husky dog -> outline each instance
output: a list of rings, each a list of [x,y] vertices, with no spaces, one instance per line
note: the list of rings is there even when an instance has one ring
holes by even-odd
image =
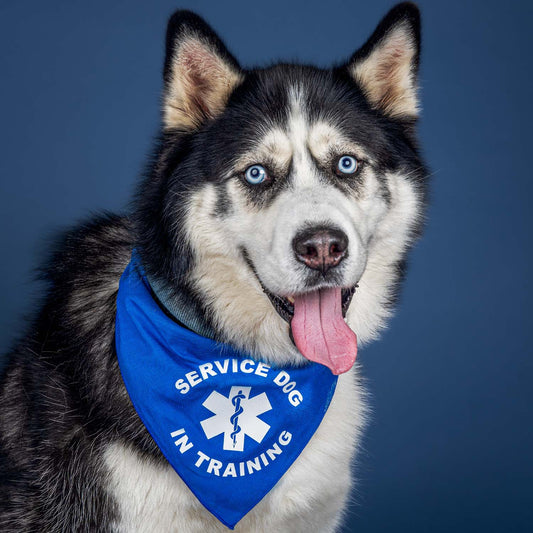
[[[340,524],[351,488],[351,465],[365,419],[364,399],[354,362],[357,340],[363,344],[376,337],[389,317],[404,270],[406,253],[420,231],[425,203],[427,174],[415,140],[420,29],[418,9],[406,2],[391,9],[367,42],[346,63],[328,70],[289,63],[251,70],[242,69],[210,27],[197,15],[182,10],[172,16],[167,29],[162,118],[162,130],[130,216],[103,216],[66,233],[57,245],[44,272],[49,285],[46,299],[26,337],[14,349],[2,379],[0,397],[1,531],[61,531],[210,532],[228,530],[202,506],[164,458],[132,406],[118,367],[114,341],[116,300],[119,281],[134,248],[167,309],[193,331],[209,331],[214,338],[271,364],[299,366],[313,359],[340,376],[329,410],[300,456],[264,499],[236,525],[236,532],[334,531]]]

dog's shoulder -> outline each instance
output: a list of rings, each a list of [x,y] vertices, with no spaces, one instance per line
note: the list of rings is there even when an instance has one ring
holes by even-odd
[[[41,269],[42,277],[51,284],[51,292],[68,290],[74,288],[72,284],[99,286],[119,277],[129,260],[133,243],[132,229],[130,220],[126,217],[106,213],[94,217],[87,221],[83,222],[59,235],[55,242],[47,261]]]
[[[114,325],[115,299],[121,274],[129,260],[133,242],[131,227],[127,218],[108,214],[95,217],[64,232],[56,238],[49,255],[39,270],[39,277],[44,284],[41,302],[31,314],[33,318],[24,334],[5,357],[6,361],[0,380],[0,398],[3,408],[0,413],[0,441],[4,443],[11,429],[22,426],[29,418],[24,413],[44,406],[43,395],[56,390],[62,399],[68,398],[71,387],[62,382],[76,382],[78,388],[82,389],[90,378],[84,365],[92,366],[90,361],[96,353],[108,352]],[[58,399],[55,406],[67,407]]]
[[[51,373],[56,372],[68,381],[75,379],[82,388],[89,377],[86,368],[97,355],[110,352],[114,329],[115,301],[121,275],[129,261],[133,241],[131,225],[128,218],[106,214],[95,217],[64,232],[56,238],[49,255],[39,270],[39,277],[44,283],[44,290],[40,305],[31,314],[33,318],[25,334],[6,357],[7,361],[0,382],[0,396],[5,407],[13,401],[31,400],[28,395],[22,396],[24,389],[42,391],[42,386]],[[7,422],[0,419],[0,435]]]
[[[32,319],[23,337],[17,341],[13,350],[7,357],[8,363],[3,373],[1,382],[5,384],[13,367],[21,366],[29,360],[41,360],[53,363],[54,351],[63,351],[73,345],[73,337],[81,345],[83,333],[95,334],[94,327],[103,320],[113,319],[115,298],[121,274],[129,261],[133,244],[131,224],[128,218],[110,214],[103,214],[94,217],[62,232],[55,237],[49,253],[38,269],[38,278],[42,282],[40,303],[28,313]]]
[[[133,240],[130,222],[127,218],[111,215],[101,215],[66,231],[57,238],[48,259],[40,269],[40,277],[45,283],[43,299],[25,336],[20,339],[8,356],[0,383],[0,464],[5,474],[0,485],[0,530],[30,530],[35,520],[53,527],[77,530],[90,518],[106,523],[105,515],[112,515],[112,504],[98,480],[102,478],[98,448],[105,446],[102,428],[108,427],[102,405],[116,405],[120,410],[124,402],[113,346],[115,302],[120,277],[130,258]],[[90,487],[77,499],[74,479],[93,479]],[[61,496],[69,492],[78,502],[69,511]]]

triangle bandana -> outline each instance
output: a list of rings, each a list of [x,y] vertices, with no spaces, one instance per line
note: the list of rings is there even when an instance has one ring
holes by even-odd
[[[325,367],[316,363],[309,363],[301,367],[277,367],[251,358],[229,346],[198,335],[181,326],[166,314],[155,300],[135,253],[121,278],[117,299],[116,332],[116,348],[122,376],[132,402],[143,423],[170,464],[203,505],[230,529],[271,490],[300,454],[318,427],[328,407],[338,379]]]

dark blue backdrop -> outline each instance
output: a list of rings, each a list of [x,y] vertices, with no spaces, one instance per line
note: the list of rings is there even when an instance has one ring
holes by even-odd
[[[421,1],[424,39],[421,78],[424,111],[420,131],[427,158],[434,172],[431,210],[427,231],[411,257],[411,266],[401,304],[387,334],[359,354],[374,410],[356,472],[359,480],[344,531],[366,532],[525,531],[533,522],[533,478],[531,284],[531,159],[531,2],[448,0],[444,2]],[[349,55],[363,42],[392,2],[388,1],[190,1],[96,1],[44,2],[24,0],[2,0],[0,4],[0,193],[0,295],[0,348],[5,350],[20,327],[22,313],[30,309],[37,290],[30,277],[50,233],[101,208],[116,210],[126,206],[157,125],[164,29],[167,17],[177,6],[195,9],[210,21],[244,65],[261,64],[281,57],[326,65]]]

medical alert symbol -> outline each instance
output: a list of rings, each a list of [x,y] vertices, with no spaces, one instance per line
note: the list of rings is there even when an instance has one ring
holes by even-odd
[[[270,428],[268,424],[257,417],[273,408],[265,392],[250,398],[251,387],[243,386],[232,386],[228,398],[214,390],[207,398],[202,405],[216,415],[201,421],[202,428],[208,440],[224,433],[223,449],[230,451],[244,451],[245,434],[260,444]]]

